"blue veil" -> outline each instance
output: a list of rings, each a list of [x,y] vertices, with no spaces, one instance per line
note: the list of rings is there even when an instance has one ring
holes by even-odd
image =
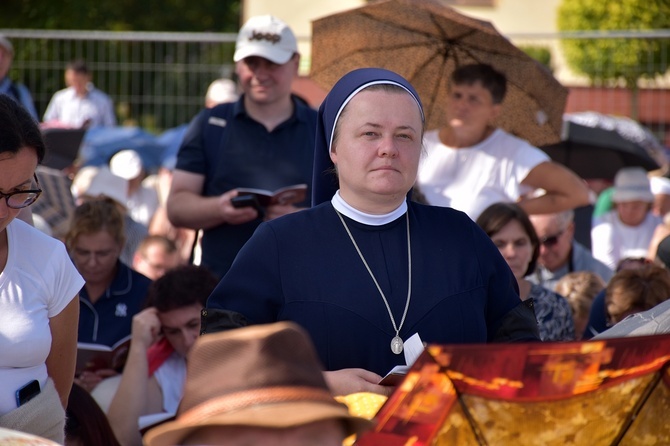
[[[362,68],[350,72],[342,77],[333,87],[322,103],[318,111],[315,147],[312,189],[312,206],[331,200],[338,188],[338,182],[336,177],[333,173],[333,164],[330,158],[330,151],[334,127],[342,110],[352,97],[366,87],[375,84],[391,84],[400,86],[409,92],[417,102],[423,118],[423,109],[418,94],[407,80],[392,71],[379,68]]]

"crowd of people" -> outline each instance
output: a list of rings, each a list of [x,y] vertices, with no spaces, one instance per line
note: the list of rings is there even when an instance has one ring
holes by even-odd
[[[43,193],[35,172],[46,151],[40,128],[116,125],[111,98],[95,88],[85,62],[76,60],[65,68],[66,89],[55,94],[40,124],[27,88],[6,77],[14,52],[11,42],[0,35],[0,351],[0,426],[31,433],[68,445],[91,444],[134,445],[147,444],[341,444],[344,437],[370,428],[370,421],[350,414],[334,397],[364,392],[389,396],[395,388],[381,382],[394,367],[411,365],[409,351],[426,344],[575,341],[642,331],[631,325],[637,314],[665,309],[670,295],[670,222],[666,197],[670,195],[670,180],[636,167],[621,168],[594,208],[588,247],[576,240],[575,209],[594,203],[596,194],[585,181],[529,143],[494,126],[495,118],[505,111],[506,76],[488,64],[459,66],[451,75],[444,127],[428,130],[421,98],[406,78],[382,68],[358,68],[341,77],[316,111],[290,91],[300,60],[296,39],[287,24],[272,15],[250,18],[239,31],[234,56],[238,86],[226,79],[213,82],[202,110],[189,125],[171,168],[149,173],[136,150],[120,150],[105,165],[81,167],[72,178],[69,230],[50,236],[31,225],[30,205]],[[112,347],[127,338],[131,340],[121,363],[75,371],[78,341]],[[300,184],[306,195],[264,205],[242,197],[241,189],[275,190]],[[668,323],[655,326],[655,332],[670,331]]]

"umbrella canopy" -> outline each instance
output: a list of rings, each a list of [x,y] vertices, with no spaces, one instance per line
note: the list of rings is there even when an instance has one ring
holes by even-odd
[[[659,140],[649,129],[638,122],[628,117],[620,116],[614,116],[590,111],[571,113],[566,115],[568,120],[590,127],[596,127],[616,132],[624,138],[637,144],[643,147],[652,158],[659,164],[664,167],[668,162],[668,149],[661,144]]]
[[[561,446],[565,444],[599,446],[653,444],[670,444],[670,421],[667,416],[670,403],[670,334],[583,342],[457,345],[433,345],[428,347],[412,367],[406,378],[376,415],[377,426],[357,441],[356,446],[420,444],[425,445],[524,445],[537,444]]]
[[[126,149],[135,150],[141,157],[144,168],[148,171],[156,170],[161,164],[162,155],[165,148],[154,135],[138,127],[98,127],[87,130],[79,153],[82,159],[82,165],[98,166],[108,164],[109,160],[116,152]]]
[[[491,23],[466,16],[434,0],[386,0],[319,19],[312,23],[312,61],[310,77],[322,87],[329,90],[341,76],[354,69],[364,67],[378,67],[392,70],[409,80],[418,92],[425,108],[428,130],[445,126],[445,108],[449,78],[454,68],[471,63],[487,63],[504,74],[508,81],[507,95],[503,103],[503,111],[496,124],[507,131],[539,146],[560,141],[561,120],[568,92],[544,66],[527,55],[497,31]]]
[[[558,143],[541,147],[553,160],[566,166],[582,178],[587,179],[602,179],[613,180],[618,170],[624,167],[638,166],[650,171],[661,167],[647,149],[638,143],[626,138],[616,131],[598,127],[589,126],[572,121],[570,117],[566,117],[563,139]]]

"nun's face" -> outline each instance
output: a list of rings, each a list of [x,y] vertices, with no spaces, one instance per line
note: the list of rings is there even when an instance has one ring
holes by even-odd
[[[407,92],[392,92],[376,90],[363,90],[351,99],[340,118],[338,124],[337,139],[333,144],[331,158],[337,169],[342,197],[352,206],[371,213],[378,213],[393,210],[384,208],[392,205],[396,207],[401,203],[415,182],[421,150],[422,138],[422,123],[419,109],[415,100]]]

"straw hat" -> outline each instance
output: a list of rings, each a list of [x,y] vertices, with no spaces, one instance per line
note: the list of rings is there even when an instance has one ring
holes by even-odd
[[[292,322],[280,322],[272,324],[250,326],[218,333],[202,335],[196,342],[188,356],[185,390],[175,421],[165,423],[148,431],[144,438],[146,446],[175,445],[199,428],[209,426],[248,426],[270,428],[289,428],[323,420],[340,419],[346,422],[348,434],[359,433],[372,426],[370,421],[350,415],[346,406],[336,401],[331,394],[323,377],[321,365],[310,340],[302,328]]]

